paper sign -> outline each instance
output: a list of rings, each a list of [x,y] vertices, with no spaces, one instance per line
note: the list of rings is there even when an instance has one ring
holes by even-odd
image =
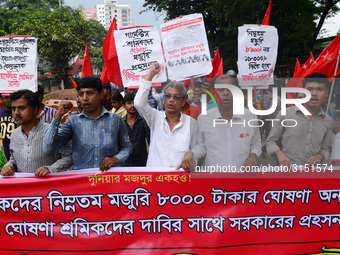
[[[238,28],[239,31],[238,36],[238,65],[239,73],[238,77],[240,86],[244,87],[255,86],[266,86],[274,84],[274,70],[277,58],[278,44],[278,38],[277,29],[272,26],[246,25]]]
[[[166,80],[165,64],[159,34],[156,28],[152,27],[136,27],[128,29],[116,30],[114,33],[115,40],[121,74],[124,87],[137,86],[140,80],[144,80],[148,72],[151,63],[157,61],[161,67],[161,72],[154,77],[153,82],[165,82]]]
[[[208,43],[202,14],[191,14],[168,22],[160,26],[161,27],[161,31],[165,56],[167,63],[169,80],[184,80],[192,76],[198,77],[211,73],[212,67]]]
[[[24,89],[28,89],[32,91],[37,91],[37,68],[38,64],[37,49],[37,39],[33,37],[27,36],[7,36],[5,37],[0,37],[0,93],[9,93],[14,92],[18,90]]]

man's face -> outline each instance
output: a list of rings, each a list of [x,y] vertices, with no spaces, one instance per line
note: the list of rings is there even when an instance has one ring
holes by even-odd
[[[224,110],[228,110],[233,108],[233,96],[230,90],[225,88],[217,88],[216,90],[221,99],[222,103],[219,107]],[[221,79],[217,80],[215,84],[229,84],[233,85],[234,83],[234,82],[233,78],[226,78],[228,77]]]
[[[80,103],[85,111],[85,112],[89,113],[93,113],[94,112],[101,106],[100,101],[100,99],[102,95],[102,93],[98,93],[98,92],[96,89],[92,88],[81,88],[78,92],[78,96]]]
[[[178,89],[173,87],[170,87],[165,91],[163,99],[165,111],[168,113],[175,114],[180,112],[182,107],[184,106],[186,102],[185,97],[182,93],[182,91]]]
[[[9,96],[2,96],[2,98],[0,99],[2,103],[2,105],[5,109],[9,110],[11,108],[9,98]]]
[[[103,91],[103,95],[106,96],[111,92],[107,89],[106,89],[101,90]]]
[[[129,114],[133,114],[137,113],[137,111],[135,107],[134,106],[134,101],[129,101],[124,104],[124,108],[126,109]]]
[[[29,124],[35,121],[37,117],[38,107],[32,108],[24,97],[22,97],[12,102],[11,103],[12,115],[16,123],[20,126]]]
[[[309,82],[308,81],[305,85],[305,89],[309,90],[311,94],[311,98],[306,104],[308,107],[313,108],[320,108],[328,94],[327,88],[325,83]]]

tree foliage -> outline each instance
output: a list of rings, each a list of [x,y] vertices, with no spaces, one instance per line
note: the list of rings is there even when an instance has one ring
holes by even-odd
[[[146,11],[151,10],[159,12],[165,12],[167,21],[183,15],[194,13],[203,13],[209,44],[212,54],[218,45],[222,57],[224,57],[224,67],[228,69],[232,68],[236,70],[237,52],[237,41],[238,27],[244,24],[261,24],[269,2],[268,0],[188,0],[146,0],[144,6]],[[276,0],[272,3],[270,24],[274,26],[278,29],[279,37],[279,48],[277,64],[294,66],[296,56],[305,60],[313,47],[314,41],[313,37],[316,27],[314,20],[321,16],[322,11],[326,11],[329,14],[324,7],[327,1],[338,2],[339,0],[318,0],[318,6],[315,5],[317,1],[303,0]],[[337,11],[334,7],[331,10],[333,14]]]
[[[53,10],[45,8],[41,10],[39,9],[23,18],[15,21],[11,27],[12,34],[24,34],[31,35],[38,38],[38,51],[40,55],[51,64],[51,71],[54,77],[60,79],[65,79],[69,65],[69,61],[79,53],[82,55],[87,44],[97,46],[101,43],[105,34],[101,34],[96,38],[94,34],[100,29],[97,23],[89,22],[84,19],[79,9],[69,9],[66,11],[61,8],[56,8]],[[100,31],[103,33],[105,30]]]

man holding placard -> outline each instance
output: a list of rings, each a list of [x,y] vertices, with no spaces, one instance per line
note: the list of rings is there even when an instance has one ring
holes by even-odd
[[[204,156],[205,152],[204,148],[197,142],[199,137],[198,126],[196,121],[192,118],[181,113],[181,109],[186,102],[187,97],[186,90],[183,84],[178,82],[170,82],[164,89],[164,104],[165,112],[161,112],[154,109],[147,103],[147,99],[151,86],[153,77],[160,72],[160,65],[157,63],[152,63],[145,80],[140,82],[140,86],[134,101],[136,109],[146,121],[150,128],[151,132],[151,140],[147,165],[149,167],[176,167],[176,169],[182,168],[187,171],[194,168],[194,161]]]

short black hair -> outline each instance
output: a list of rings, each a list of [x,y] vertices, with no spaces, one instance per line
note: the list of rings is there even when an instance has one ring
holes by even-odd
[[[103,88],[102,81],[101,82],[100,78],[92,76],[87,76],[85,77],[84,77],[80,80],[78,85],[77,87],[77,91],[78,91],[82,88],[92,88],[98,91],[99,94],[101,92]]]
[[[109,90],[111,92],[112,89],[110,84],[108,83],[104,83],[106,84],[103,84],[102,88],[105,89]]]
[[[306,84],[309,83],[313,82],[320,83],[324,83],[326,85],[326,89],[329,90],[330,88],[330,84],[329,80],[327,76],[321,73],[312,73],[304,78],[303,83],[303,88],[305,88]]]
[[[121,94],[117,91],[114,91],[116,92],[112,95],[111,99],[114,101],[119,102],[123,100],[123,98]]]
[[[123,99],[123,104],[126,104],[124,103],[129,102],[134,101],[135,95],[133,94],[127,94]]]
[[[19,99],[23,97],[27,100],[28,104],[31,108],[39,107],[40,104],[39,99],[37,93],[31,92],[33,91],[28,90],[24,89],[26,90],[20,90],[13,93],[11,95],[9,99],[10,99],[10,102],[12,102]]]
[[[37,89],[36,93],[38,96],[40,95],[43,95],[44,93],[44,88],[40,85],[38,85],[38,91]]]

